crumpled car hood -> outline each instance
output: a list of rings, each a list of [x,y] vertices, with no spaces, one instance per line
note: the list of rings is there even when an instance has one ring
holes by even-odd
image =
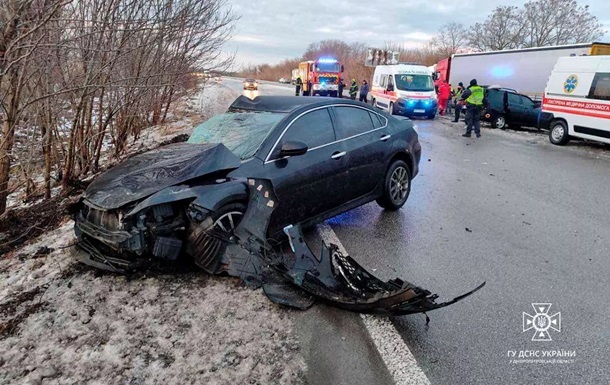
[[[106,210],[115,209],[130,203],[147,197],[165,188],[196,178],[217,172],[233,170],[239,167],[241,163],[240,159],[222,144],[204,144],[178,143],[159,148],[130,158],[102,174],[90,184],[85,193],[85,199],[90,203],[101,209]]]

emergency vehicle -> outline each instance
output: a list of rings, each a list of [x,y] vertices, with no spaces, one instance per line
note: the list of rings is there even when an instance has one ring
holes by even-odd
[[[541,109],[554,115],[551,125],[549,136],[551,143],[558,145],[564,145],[573,137],[593,140],[610,144],[610,56],[584,56],[582,57],[565,57],[558,60],[548,80]]]
[[[303,85],[303,95],[315,96],[316,95],[327,96],[327,95],[335,97],[338,95],[338,89],[339,79],[344,68],[338,60],[331,58],[318,58],[320,59],[307,61],[299,63],[299,72]]]
[[[372,96],[372,104],[377,107],[389,111],[387,113],[408,116],[422,116],[433,119],[435,117],[438,106],[437,97],[432,76],[432,72],[426,66],[409,64],[399,64],[397,65],[384,65],[376,66],[373,78],[372,87],[370,93]]]

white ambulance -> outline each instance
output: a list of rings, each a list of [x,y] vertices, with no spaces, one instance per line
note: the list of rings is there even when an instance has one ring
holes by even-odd
[[[434,119],[438,106],[437,97],[431,70],[422,65],[399,64],[397,65],[382,65],[376,66],[370,91],[373,105],[379,108],[387,110],[391,114],[407,116],[420,116]]]
[[[551,124],[549,137],[552,144],[564,145],[573,137],[593,140],[610,144],[610,56],[578,56],[579,57],[561,57],[556,64],[547,84],[543,101],[543,111],[552,113],[554,118]]]

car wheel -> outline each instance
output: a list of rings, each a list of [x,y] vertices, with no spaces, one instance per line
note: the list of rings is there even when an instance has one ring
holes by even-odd
[[[378,107],[376,103],[376,99],[374,98],[372,98],[371,103],[373,107]]]
[[[392,102],[389,103],[388,112],[390,115],[394,115],[394,103]]]
[[[401,160],[397,160],[391,164],[384,179],[383,194],[376,202],[383,208],[389,210],[399,210],[406,202],[410,193],[411,183],[411,173],[409,168],[405,162]]]
[[[494,128],[505,129],[506,127],[506,120],[504,116],[502,115],[498,115],[498,116],[494,118],[491,122],[491,127]]]
[[[225,205],[216,210],[212,215],[203,221],[189,232],[188,241],[186,248],[187,253],[193,258],[194,263],[205,271],[211,274],[216,274],[222,271],[221,258],[224,253],[227,241],[231,236],[241,220],[246,210],[246,205],[238,202]]]
[[[567,125],[564,121],[558,120],[552,123],[549,135],[550,142],[556,145],[564,145],[568,143],[570,139]]]

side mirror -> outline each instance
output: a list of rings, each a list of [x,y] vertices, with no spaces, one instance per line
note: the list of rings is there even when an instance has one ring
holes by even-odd
[[[297,141],[289,141],[282,144],[280,152],[280,157],[295,156],[299,156],[304,154],[308,151],[308,147],[305,143]]]
[[[345,72],[344,71],[344,67],[345,66],[341,65],[341,73]]]

